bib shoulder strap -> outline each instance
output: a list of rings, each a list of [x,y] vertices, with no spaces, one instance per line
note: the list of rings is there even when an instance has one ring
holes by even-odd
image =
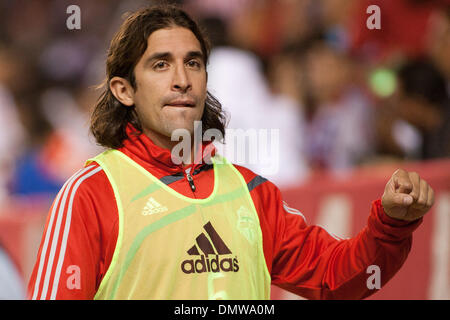
[[[97,162],[101,167],[105,160],[111,159],[110,158],[113,156],[117,156],[117,153],[120,151],[113,149],[108,149],[94,157],[90,158],[87,161],[86,159],[85,165],[87,165],[93,162]]]

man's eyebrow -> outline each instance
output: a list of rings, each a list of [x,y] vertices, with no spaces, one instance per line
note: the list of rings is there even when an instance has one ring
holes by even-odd
[[[186,59],[199,58],[203,60],[204,60],[204,56],[202,52],[200,51],[189,51],[186,56]]]
[[[168,59],[172,57],[172,54],[169,52],[157,52],[153,54],[146,59],[144,65],[147,65],[156,60],[163,59]]]
[[[173,58],[173,57],[172,53],[168,52],[156,52],[151,55],[145,60],[144,65],[148,65],[152,63],[152,62],[156,60],[163,59],[168,60]],[[198,58],[202,59],[203,62],[204,60],[204,56],[202,52],[200,51],[189,51],[186,55],[184,59],[187,60],[194,58]]]

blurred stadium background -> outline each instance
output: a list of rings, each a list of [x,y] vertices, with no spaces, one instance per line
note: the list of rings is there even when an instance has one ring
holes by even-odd
[[[380,197],[387,179],[398,166],[415,170],[431,183],[436,192],[436,205],[415,235],[411,255],[396,277],[370,299],[450,299],[450,33],[450,2],[445,0],[227,0],[175,0],[202,23],[213,44],[209,71],[209,90],[218,97],[231,117],[229,128],[275,128],[280,130],[279,172],[265,175],[280,187],[287,202],[304,213],[309,223],[320,224],[341,237],[352,236],[365,225],[370,201]],[[99,94],[94,88],[105,78],[104,62],[110,39],[122,21],[124,13],[158,1],[112,0],[83,1],[49,0],[0,0],[0,299],[20,299],[25,297],[25,288],[35,260],[47,213],[53,199],[65,180],[81,167],[86,159],[102,151],[88,134],[89,112]],[[381,7],[381,30],[370,30],[366,27],[367,7],[373,3]],[[66,8],[73,3],[81,8],[81,30],[68,30]],[[286,292],[273,288],[273,299],[297,299]],[[253,164],[248,167],[263,175],[265,168]]]

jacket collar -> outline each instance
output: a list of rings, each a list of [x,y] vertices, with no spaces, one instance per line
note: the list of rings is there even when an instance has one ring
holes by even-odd
[[[167,174],[173,174],[191,168],[191,172],[198,169],[206,163],[208,163],[211,156],[214,156],[216,149],[212,142],[203,142],[196,159],[202,159],[202,161],[194,161],[200,163],[195,163],[190,165],[174,164],[171,158],[171,151],[167,149],[158,146],[146,135],[136,129],[133,125],[129,123],[126,128],[127,139],[124,140],[123,145],[119,150],[130,156],[139,163],[145,165],[145,167],[156,167],[160,170],[167,172]]]

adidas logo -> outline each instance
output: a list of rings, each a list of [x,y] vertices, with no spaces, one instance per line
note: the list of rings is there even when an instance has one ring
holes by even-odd
[[[239,272],[239,267],[237,257],[233,258],[229,257],[220,257],[225,255],[229,255],[233,254],[220,237],[209,221],[203,227],[210,239],[202,232],[196,239],[196,243],[186,252],[192,256],[200,256],[196,259],[186,259],[181,264],[181,269],[185,274],[211,272]],[[201,250],[202,254],[200,253],[199,249]],[[213,257],[209,258],[211,254]]]
[[[150,197],[147,202],[142,212],[142,215],[150,215],[163,212],[168,211],[168,208],[164,206],[163,206],[154,199],[155,198]]]

